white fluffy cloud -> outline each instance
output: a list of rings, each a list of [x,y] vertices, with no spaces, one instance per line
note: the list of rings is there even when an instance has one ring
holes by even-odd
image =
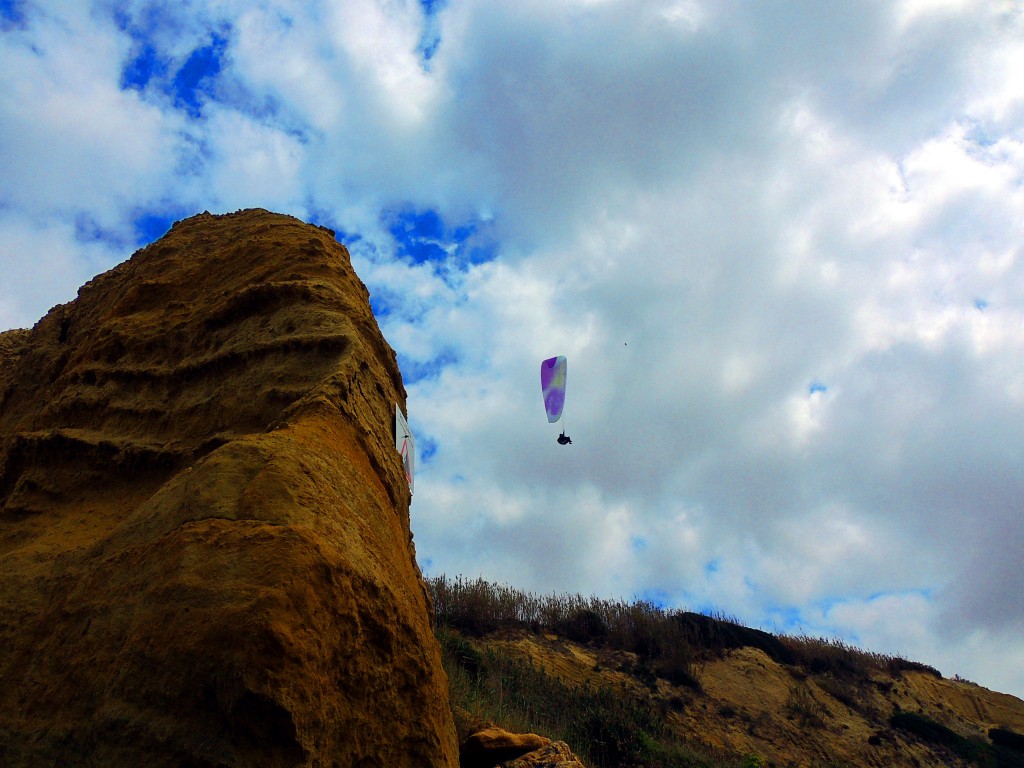
[[[178,121],[119,87],[119,73],[127,47],[111,24],[96,24],[85,8],[74,5],[52,8],[26,4],[27,28],[6,29],[0,38],[0,68],[5,73],[0,105],[0,174],[3,178],[0,206],[34,215],[56,214],[63,217],[83,216],[112,229],[122,223],[125,210],[144,203],[152,193],[153,181],[166,173],[169,150]]]
[[[1024,365],[1024,79],[1024,14],[1016,4],[911,0],[851,5],[840,14],[819,4],[653,0],[530,2],[455,0],[433,5],[408,1],[171,3],[106,0],[92,5],[28,1],[2,18],[0,132],[6,151],[0,161],[0,326],[28,325],[92,274],[130,254],[141,217],[262,206],[321,220],[344,232],[389,340],[400,353],[421,454],[412,516],[418,551],[428,571],[481,575],[533,590],[647,596],[674,605],[717,610],[770,629],[840,634],[875,650],[899,653],[1018,695],[1024,694],[1020,553],[1024,547]],[[570,358],[566,427],[575,444],[562,449],[543,416],[538,388],[539,361],[556,353]]]

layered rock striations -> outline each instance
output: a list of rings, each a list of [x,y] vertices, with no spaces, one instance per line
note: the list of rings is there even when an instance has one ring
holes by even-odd
[[[74,302],[54,308],[33,329],[0,333],[0,763],[7,765],[290,766],[455,766],[458,750],[427,599],[413,553],[408,514],[410,495],[392,432],[395,405],[404,409],[405,393],[394,353],[381,335],[346,251],[328,231],[267,211],[251,210],[223,216],[200,215],[176,224],[166,236],[84,286]]]

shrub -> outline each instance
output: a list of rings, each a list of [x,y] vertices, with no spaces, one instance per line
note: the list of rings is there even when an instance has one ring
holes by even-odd
[[[676,618],[678,612],[666,611],[646,601],[631,603],[572,595],[537,597],[508,587],[490,584],[482,579],[472,580],[440,576],[426,580],[434,602],[435,622],[438,626],[455,629],[472,637],[482,637],[502,629],[548,630],[578,642],[599,644],[604,647],[635,653],[639,658],[638,668],[649,675],[648,683],[653,687],[658,676],[672,683],[699,689],[690,632]]]
[[[700,691],[701,687],[696,672],[696,668],[692,649],[685,640],[678,639],[661,648],[653,663],[655,671],[658,675],[674,685],[680,685]]]
[[[909,712],[898,712],[890,718],[890,724],[895,727],[918,736],[927,742],[951,746],[959,742],[963,738],[953,730],[923,715]]]
[[[439,624],[457,629],[471,636],[479,637],[493,632],[500,628],[525,627],[537,622],[540,611],[539,601],[530,595],[508,587],[493,585],[482,579],[470,580],[461,577],[451,580],[442,575],[426,581],[434,602],[435,621]]]
[[[925,664],[909,661],[900,657],[865,651],[834,638],[822,638],[782,636],[778,641],[792,653],[792,663],[798,664],[813,675],[829,675],[839,678],[866,678],[870,671],[878,671],[897,676],[905,671],[921,671],[941,679],[942,675],[937,669]]]
[[[926,742],[947,747],[967,761],[985,766],[996,765],[996,761],[987,744],[979,739],[965,738],[951,729],[923,715],[906,712],[899,712],[890,717],[890,724],[894,727],[916,735]]]
[[[887,658],[886,671],[895,676],[905,671],[914,671],[923,672],[939,679],[943,679],[940,671],[929,665],[918,662],[910,661],[898,656]]]
[[[452,663],[462,670],[475,682],[479,680],[483,667],[483,659],[480,652],[467,640],[456,633],[445,631],[443,637],[439,637],[443,651],[448,657]]]
[[[553,628],[555,632],[571,640],[581,643],[602,642],[607,638],[609,630],[605,620],[595,611],[589,608],[578,608],[568,618],[557,620]]]
[[[829,674],[836,677],[865,677],[869,670],[884,670],[888,659],[882,655],[863,651],[845,643],[839,639],[783,636],[780,640],[791,652],[795,662],[812,674],[821,675]]]
[[[536,666],[525,656],[510,651],[485,648],[481,650],[471,641],[450,630],[441,628],[437,632],[442,648],[442,659],[449,677],[453,708],[465,709],[475,716],[514,730],[535,731],[565,742],[590,765],[599,768],[615,766],[662,766],[666,768],[709,768],[712,763],[698,752],[672,740],[666,729],[664,718],[650,703],[638,699],[624,690],[605,686],[570,686]]]
[[[848,678],[837,677],[829,673],[818,677],[815,681],[822,690],[843,704],[854,709],[859,708],[862,703],[861,693],[856,684]]]
[[[774,636],[761,630],[745,627],[732,621],[690,612],[682,612],[673,617],[683,628],[692,645],[713,654],[718,655],[728,650],[744,647],[753,647],[763,651],[767,655],[778,663],[790,665],[794,663],[794,658],[790,649]]]
[[[809,688],[805,685],[796,685],[791,688],[785,707],[786,713],[800,722],[802,726],[819,728],[824,726],[826,717],[829,713],[827,709],[818,702]]]
[[[994,744],[1005,747],[1018,752],[1024,753],[1024,736],[1006,728],[1001,728],[997,727],[989,730],[988,735]]]

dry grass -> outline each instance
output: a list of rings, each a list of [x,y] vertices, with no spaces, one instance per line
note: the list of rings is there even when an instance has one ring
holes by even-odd
[[[698,688],[692,633],[686,623],[678,620],[680,612],[666,611],[648,602],[640,601],[633,603],[572,595],[554,595],[539,597],[502,585],[495,585],[483,580],[451,579],[440,576],[426,580],[434,598],[436,624],[460,631],[471,637],[480,637],[504,629],[527,629],[534,632],[553,632],[576,642],[635,653],[643,665],[655,675],[676,684]]]
[[[830,713],[815,697],[810,688],[805,684],[798,684],[791,687],[789,696],[785,706],[786,715],[795,719],[804,727],[820,728],[824,726],[826,718]]]
[[[762,631],[745,627],[729,619],[658,607],[647,601],[626,602],[572,594],[539,596],[480,579],[450,578],[443,575],[426,580],[434,600],[436,622],[472,637],[481,637],[503,629],[522,629],[551,632],[576,642],[635,653],[650,672],[672,683],[698,688],[697,661],[717,657],[736,647],[756,647],[780,664],[803,668],[808,674],[844,681],[842,685],[828,682],[834,690],[845,689],[847,693],[836,697],[852,706],[856,697],[848,685],[849,680],[865,680],[872,671],[895,675],[905,671],[920,671],[942,678],[935,668],[898,657],[864,651],[837,639],[785,636],[777,637]]]
[[[905,671],[923,672],[941,678],[941,673],[933,667],[917,662],[912,662],[900,657],[865,651],[838,639],[806,636],[782,636],[778,639],[792,653],[792,663],[801,666],[808,674],[829,676],[846,680],[867,678],[871,672],[880,672],[895,676]]]

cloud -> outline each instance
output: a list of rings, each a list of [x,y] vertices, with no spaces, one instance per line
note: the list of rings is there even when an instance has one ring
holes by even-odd
[[[421,455],[411,518],[420,556],[431,570],[480,575],[534,590],[651,596],[668,605],[716,610],[769,629],[841,634],[874,650],[896,652],[1021,696],[1024,680],[1009,661],[1024,654],[1019,553],[1024,545],[1021,418],[1024,405],[1024,273],[1024,91],[1018,76],[1024,15],[1012,5],[912,0],[851,6],[838,15],[816,3],[708,3],[689,0],[502,2],[498,0],[172,3],[133,1],[4,5],[1,42],[0,138],[15,151],[0,159],[0,325],[26,324],[179,216],[249,206],[272,208],[330,225],[348,245],[386,336],[399,354]],[[539,361],[557,353],[569,358],[569,395],[563,423],[547,425],[539,393]],[[554,443],[563,425],[574,445]]]
[[[84,239],[72,221],[54,220],[48,217],[34,218],[6,209],[0,209],[0,272],[4,276],[0,293],[0,329],[29,326],[51,307],[74,299],[80,286],[121,259],[124,251],[117,246],[99,239]]]
[[[8,31],[0,42],[0,65],[9,74],[0,101],[0,140],[5,148],[0,165],[4,180],[0,201],[3,205],[32,211],[57,210],[73,214],[85,211],[104,226],[118,226],[118,210],[136,204],[148,194],[152,177],[163,173],[166,162],[160,147],[173,139],[173,126],[160,111],[139,101],[136,94],[119,89],[117,74],[124,45],[110,26],[92,26],[76,13],[64,18],[41,13],[32,18],[31,31]]]

